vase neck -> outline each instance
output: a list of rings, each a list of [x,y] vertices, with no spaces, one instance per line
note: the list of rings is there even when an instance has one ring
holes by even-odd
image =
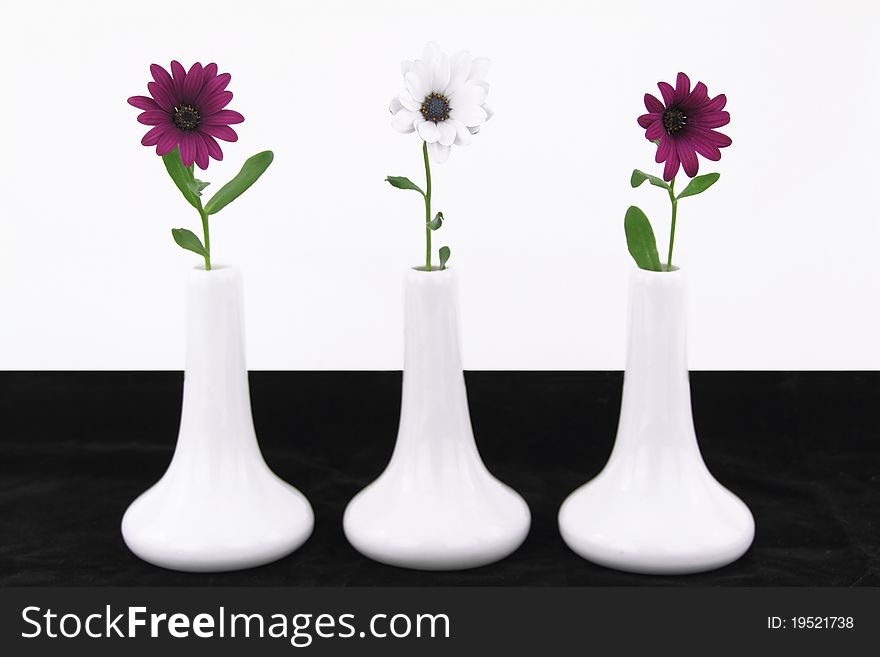
[[[241,276],[236,269],[225,268],[209,271],[197,270],[191,271],[187,291],[187,335],[183,406],[178,451],[208,449],[214,451],[227,449],[236,450],[243,443],[257,449],[250,407],[248,378],[244,353]]]
[[[433,272],[413,271],[408,273],[405,285],[405,356],[401,419],[397,449],[404,449],[411,443],[423,446],[429,442],[473,444],[460,352],[457,287],[452,271],[446,270]]]
[[[656,442],[696,442],[693,427],[686,353],[686,287],[682,272],[649,272],[638,270],[631,277],[629,292],[629,328],[627,358],[618,442],[625,441],[632,436],[649,437]]]

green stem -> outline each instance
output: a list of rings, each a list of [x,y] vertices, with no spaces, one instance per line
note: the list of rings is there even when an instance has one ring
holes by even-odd
[[[669,194],[672,206],[671,230],[670,233],[669,246],[667,262],[667,271],[672,271],[672,260],[677,214],[677,200],[674,193],[675,178],[673,178],[670,183],[669,188]]]
[[[206,271],[211,271],[210,248],[210,244],[209,223],[208,214],[202,209],[199,210],[201,216],[204,239],[204,245],[206,253],[205,258],[205,267]]]
[[[431,271],[431,255],[432,251],[431,244],[431,230],[430,226],[431,218],[431,190],[432,184],[427,142],[423,142],[423,154],[426,176],[425,206],[426,208],[426,262],[425,267],[426,271]]]

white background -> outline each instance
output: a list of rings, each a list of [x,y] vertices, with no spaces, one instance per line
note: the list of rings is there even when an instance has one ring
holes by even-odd
[[[492,58],[490,103],[497,114],[467,148],[455,148],[447,165],[435,166],[435,206],[448,218],[435,243],[451,245],[460,287],[466,369],[623,369],[627,274],[632,267],[622,228],[626,206],[638,203],[650,216],[665,254],[669,202],[657,188],[629,189],[632,168],[660,171],[635,119],[643,112],[642,95],[682,70],[729,98],[731,146],[718,164],[701,161],[701,172],[723,172],[713,190],[681,203],[675,255],[690,280],[690,362],[692,369],[877,369],[880,365],[880,229],[877,182],[880,171],[880,8],[869,2],[552,2],[397,1],[369,3],[236,1],[4,2],[0,38],[0,369],[182,369],[184,280],[198,258],[172,244],[170,228],[184,225],[198,232],[198,217],[174,188],[156,154],[138,143],[144,131],[126,97],[146,93],[149,63],[214,61],[232,74],[233,108],[246,116],[237,144],[223,144],[225,159],[200,176],[220,186],[251,153],[273,148],[276,162],[254,188],[212,220],[214,261],[240,265],[245,275],[249,365],[253,369],[399,369],[402,365],[402,274],[423,255],[422,205],[417,194],[392,189],[382,180],[388,174],[423,178],[418,137],[392,132],[387,101],[402,89],[399,60],[417,58],[426,40]]]

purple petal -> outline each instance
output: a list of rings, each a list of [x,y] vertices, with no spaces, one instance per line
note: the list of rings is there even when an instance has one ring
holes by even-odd
[[[148,89],[150,93],[156,101],[161,109],[170,113],[173,109],[175,104],[174,99],[165,88],[155,82],[150,82],[148,85]]]
[[[152,76],[156,83],[165,88],[170,94],[174,94],[174,87],[172,79],[169,73],[162,67],[156,64],[151,64],[150,69]]]
[[[712,130],[709,131],[715,143],[719,148],[724,147],[729,147],[732,143],[732,139],[728,136],[722,133]]]
[[[237,141],[238,136],[234,129],[226,125],[207,125],[203,123],[200,126],[200,132],[207,134],[225,141],[233,142]]]
[[[188,71],[184,80],[182,97],[185,102],[192,104],[198,96],[201,90],[203,82],[202,71],[202,66],[199,62],[195,62]]]
[[[180,139],[179,146],[181,159],[185,167],[189,167],[193,165],[196,153],[195,140],[191,133],[183,133]]]
[[[223,157],[222,149],[213,137],[206,133],[200,131],[201,136],[205,143],[208,150],[209,156],[218,161],[222,161]]]
[[[715,128],[727,125],[730,121],[730,115],[727,111],[715,112],[701,112],[690,115],[688,121],[691,126],[703,128]]]
[[[689,133],[689,137],[692,144],[697,153],[710,160],[717,161],[721,159],[721,153],[717,146],[706,136],[705,131],[691,130]]]
[[[664,180],[668,182],[674,178],[678,172],[680,164],[679,159],[674,149],[670,153],[669,157],[666,160],[663,176]]]
[[[676,142],[676,151],[678,158],[687,175],[692,178],[697,175],[699,167],[698,159],[693,145],[688,138],[679,138]]]
[[[223,109],[208,116],[203,116],[201,124],[205,125],[228,125],[241,123],[244,121],[244,117],[236,111]]]
[[[154,110],[148,110],[141,113],[137,118],[137,119],[141,124],[154,126],[172,122],[167,112],[160,109],[156,109]]]
[[[231,80],[231,76],[228,72],[212,78],[204,78],[208,81],[204,85],[195,102],[196,105],[202,105],[206,99],[224,90]]]
[[[663,121],[658,119],[647,128],[645,137],[649,140],[654,141],[660,139],[664,133]]]
[[[195,145],[196,152],[195,157],[195,162],[198,167],[203,170],[207,169],[209,165],[209,158],[207,146],[201,134],[197,132],[190,133],[193,138]]]
[[[174,60],[171,63],[171,69],[173,77],[173,85],[175,93],[178,97],[182,97],[183,85],[185,81],[186,73],[182,65],[178,61]]]
[[[647,128],[655,122],[662,118],[662,113],[650,113],[639,116],[637,120],[638,124],[643,128]]]
[[[139,109],[146,110],[155,110],[159,109],[159,106],[154,99],[146,96],[135,96],[128,98],[127,102],[131,105]]]
[[[665,108],[663,104],[654,96],[646,93],[644,97],[644,103],[646,108],[649,113],[660,113],[664,112]]]
[[[672,103],[674,96],[674,90],[671,85],[665,82],[658,82],[658,88],[659,88],[666,107],[669,107]]]
[[[708,101],[708,91],[706,85],[699,81],[690,94],[681,105],[683,107],[689,109],[699,107],[707,103]]]
[[[230,91],[224,91],[206,97],[204,98],[200,107],[199,106],[200,113],[204,116],[214,114],[223,108],[231,102],[233,95]]]
[[[720,148],[731,146],[732,142],[731,138],[724,134],[714,130],[699,128],[693,128],[692,132],[698,134],[709,142]]]
[[[674,153],[674,139],[667,135],[662,136],[657,150],[655,154],[655,161],[659,163],[667,161],[671,153]]]
[[[676,105],[682,104],[690,92],[690,81],[687,75],[681,72],[677,74],[676,87],[674,91],[673,102]]]
[[[720,94],[712,99],[708,101],[708,102],[703,109],[706,111],[720,111],[725,107],[727,99],[725,94]]]
[[[159,156],[163,156],[173,151],[178,144],[182,133],[177,129],[173,127],[170,127],[160,138],[156,147],[156,151]]]
[[[151,128],[144,136],[141,141],[142,145],[147,146],[154,146],[159,142],[160,138],[169,128],[167,125],[162,125]]]
[[[218,67],[216,63],[210,63],[203,68],[203,81],[205,82],[213,78],[217,75]]]

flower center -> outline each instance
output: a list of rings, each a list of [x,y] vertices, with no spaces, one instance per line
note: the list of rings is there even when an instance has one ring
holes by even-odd
[[[441,94],[432,91],[424,100],[420,110],[425,119],[436,123],[447,120],[449,116],[450,107],[448,98]]]
[[[687,115],[680,109],[675,107],[666,108],[662,118],[665,129],[668,134],[673,134],[684,128],[687,124]]]
[[[186,104],[175,106],[172,116],[173,121],[176,127],[185,132],[189,132],[195,130],[199,125],[201,121],[201,117],[199,112],[194,106]]]

